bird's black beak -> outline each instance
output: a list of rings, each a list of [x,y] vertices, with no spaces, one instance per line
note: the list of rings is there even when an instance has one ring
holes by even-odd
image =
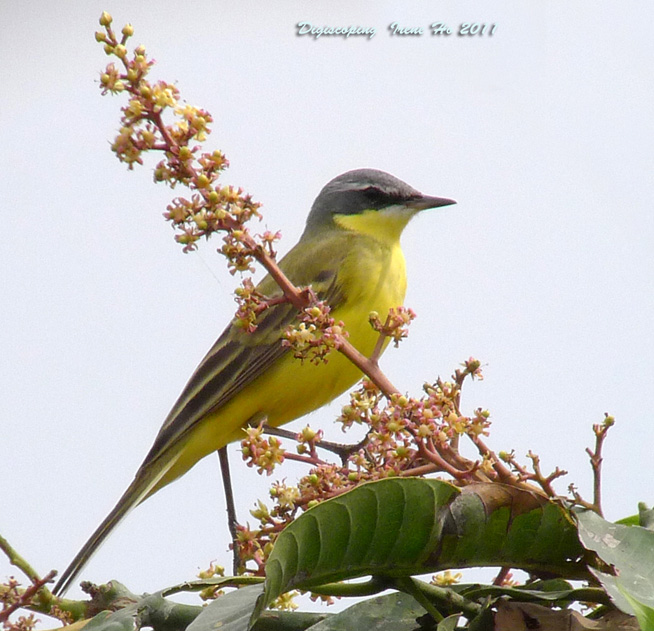
[[[457,203],[455,200],[444,198],[428,196],[425,195],[405,203],[407,207],[414,209],[418,211],[455,204]]]

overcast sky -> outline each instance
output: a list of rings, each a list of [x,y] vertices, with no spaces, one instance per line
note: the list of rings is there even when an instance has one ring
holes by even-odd
[[[126,488],[188,376],[235,311],[231,293],[236,284],[210,243],[185,256],[161,216],[172,192],[153,182],[150,167],[128,172],[109,151],[123,99],[99,96],[98,75],[108,60],[93,36],[102,9],[111,12],[118,28],[128,21],[157,64],[152,77],[176,82],[186,100],[211,111],[216,121],[207,147],[224,150],[232,164],[223,181],[245,188],[264,204],[265,227],[283,230],[282,252],[294,245],[313,199],[325,183],[343,171],[364,166],[385,169],[427,194],[456,198],[458,205],[423,213],[406,230],[403,241],[410,276],[406,304],[419,313],[407,341],[384,356],[383,367],[399,389],[418,395],[423,381],[447,376],[471,354],[485,363],[485,380],[464,390],[464,409],[489,408],[494,422],[489,443],[494,449],[537,450],[547,471],[558,465],[571,473],[557,487],[562,493],[571,481],[590,499],[592,480],[584,449],[594,441],[590,427],[610,411],[618,420],[605,447],[604,503],[608,519],[636,513],[638,501],[654,503],[650,469],[654,432],[651,416],[653,386],[654,158],[654,4],[602,0],[349,2],[208,2],[1,1],[0,8],[0,187],[2,291],[0,299],[0,472],[2,476],[0,531],[39,571],[62,570]],[[217,460],[213,455],[131,514],[86,568],[82,578],[100,583],[116,577],[134,591],[152,591],[188,579],[214,559],[229,565]],[[235,455],[237,493],[242,519],[271,482],[241,465]],[[298,21],[321,26],[376,28],[374,37],[297,36]],[[337,439],[336,405],[313,414],[309,421]],[[496,25],[493,36],[456,36],[464,21]],[[392,36],[388,25],[424,28],[423,36]],[[455,32],[449,36],[432,36],[429,25],[441,21]],[[0,574],[15,572],[0,558]]]

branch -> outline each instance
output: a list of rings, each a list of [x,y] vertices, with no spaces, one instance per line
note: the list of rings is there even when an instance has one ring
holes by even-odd
[[[587,447],[586,452],[589,456],[591,465],[593,472],[593,510],[603,517],[601,502],[601,468],[603,459],[602,454],[603,445],[609,430],[615,422],[615,418],[606,413],[603,423],[592,426],[596,437],[595,449],[593,452]]]
[[[25,574],[33,583],[41,580],[40,576],[32,567],[9,543],[5,538],[0,535],[0,548],[6,555],[11,565],[15,566]]]
[[[361,353],[345,339],[342,337],[337,346],[337,350],[345,356],[367,376],[384,395],[388,400],[395,394],[399,394],[399,390],[395,387],[381,370],[378,364],[375,360],[368,358]]]
[[[461,612],[462,615],[469,619],[473,618],[481,612],[482,606],[457,593],[453,590],[435,585],[426,583],[417,579],[396,579],[396,588],[411,594],[418,599],[421,604],[425,606],[424,602],[434,603],[449,613]],[[432,609],[428,609],[431,614]],[[438,615],[441,615],[439,610]]]
[[[41,589],[56,576],[57,572],[53,569],[43,579],[32,579],[32,584],[21,593],[18,596],[17,600],[3,608],[0,612],[0,623],[3,623],[7,621],[12,613],[21,608],[30,607],[32,600]]]

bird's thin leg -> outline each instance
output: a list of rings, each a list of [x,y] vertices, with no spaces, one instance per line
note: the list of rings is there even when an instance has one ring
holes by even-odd
[[[233,574],[236,576],[240,567],[240,558],[237,539],[237,519],[230,473],[227,447],[225,446],[217,451],[219,458],[225,496],[228,525],[232,540],[233,554]]]

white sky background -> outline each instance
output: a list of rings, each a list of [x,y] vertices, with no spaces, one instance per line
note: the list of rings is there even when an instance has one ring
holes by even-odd
[[[211,244],[203,243],[199,254],[184,255],[161,216],[172,192],[152,182],[150,167],[128,172],[109,151],[124,99],[101,97],[96,80],[107,59],[93,37],[101,10],[109,10],[119,30],[128,21],[157,64],[152,77],[176,82],[187,100],[212,112],[216,120],[207,147],[224,150],[232,164],[223,181],[244,187],[264,204],[265,227],[283,230],[282,253],[296,242],[313,199],[328,180],[346,170],[366,166],[389,171],[426,193],[456,198],[459,205],[423,213],[408,227],[403,240],[410,280],[406,304],[419,313],[407,342],[384,355],[383,368],[400,389],[419,395],[421,382],[450,374],[470,354],[486,363],[485,380],[465,387],[464,409],[489,408],[494,422],[490,442],[494,449],[537,450],[547,471],[558,465],[571,472],[557,487],[562,493],[572,480],[590,500],[592,480],[584,448],[593,444],[592,426],[608,411],[618,419],[605,447],[604,505],[609,519],[635,513],[638,500],[654,503],[654,484],[649,476],[654,430],[650,417],[653,391],[654,147],[654,4],[592,0],[535,2],[498,1],[325,2],[213,2],[57,2],[2,0],[0,7],[0,187],[2,291],[0,301],[0,473],[2,477],[0,531],[40,572],[64,568],[127,486],[189,375],[233,314],[233,280]],[[131,514],[86,568],[82,578],[100,583],[116,577],[134,591],[153,591],[192,577],[214,559],[230,565],[217,460],[214,455]],[[236,489],[242,520],[257,498],[265,499],[268,482],[234,458]],[[374,39],[296,37],[298,20],[320,25],[377,27]],[[431,37],[427,27],[433,21],[497,23],[494,37]],[[335,405],[311,415],[310,422],[338,440]],[[390,37],[387,26],[394,21],[428,30],[421,38]],[[16,573],[0,558],[0,575]]]

